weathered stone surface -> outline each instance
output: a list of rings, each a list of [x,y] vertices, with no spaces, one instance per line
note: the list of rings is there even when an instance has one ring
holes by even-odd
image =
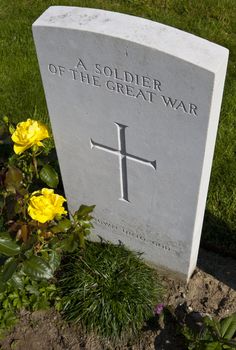
[[[50,7],[32,26],[50,116],[65,189],[69,207],[73,211],[81,204],[96,204],[94,224],[96,233],[115,243],[122,242],[134,250],[143,252],[146,259],[187,279],[195,268],[199,244],[222,96],[228,56],[228,50],[203,39],[170,27],[144,19],[100,10],[70,7]]]

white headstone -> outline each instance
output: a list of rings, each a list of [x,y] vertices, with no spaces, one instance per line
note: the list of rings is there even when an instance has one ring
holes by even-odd
[[[96,233],[115,243],[122,242],[133,250],[144,252],[146,260],[178,274],[188,280],[196,265],[209,180],[228,58],[228,50],[211,42],[171,27],[141,18],[101,10],[71,7],[50,7],[33,25],[34,38],[64,185],[70,211],[77,210],[80,204],[96,204],[94,224]]]

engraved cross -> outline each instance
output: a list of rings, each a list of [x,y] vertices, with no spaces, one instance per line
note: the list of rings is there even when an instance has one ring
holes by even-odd
[[[156,170],[156,160],[152,161],[147,160],[143,158],[130,154],[126,152],[126,147],[125,130],[127,126],[117,123],[113,123],[117,126],[118,138],[118,149],[117,149],[94,142],[91,138],[90,141],[91,149],[96,148],[110,153],[118,156],[119,160],[120,176],[121,200],[129,202],[128,195],[128,187],[127,164],[127,159],[152,167]]]

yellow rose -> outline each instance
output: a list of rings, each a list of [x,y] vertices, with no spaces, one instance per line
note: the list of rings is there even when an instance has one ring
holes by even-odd
[[[18,123],[15,131],[12,135],[12,139],[15,144],[14,145],[14,151],[16,154],[20,154],[26,150],[27,149],[35,145],[39,146],[43,146],[42,142],[39,142],[42,140],[49,137],[49,134],[47,129],[46,126],[39,122],[34,120],[28,119],[24,122]]]
[[[28,213],[31,218],[41,223],[45,223],[47,221],[53,220],[57,214],[58,215],[67,214],[67,211],[64,209],[63,204],[66,200],[63,196],[54,193],[54,190],[45,188],[41,189],[43,190],[33,192],[33,193],[30,199],[28,209]]]

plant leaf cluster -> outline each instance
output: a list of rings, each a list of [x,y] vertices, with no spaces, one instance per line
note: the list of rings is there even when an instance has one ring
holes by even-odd
[[[46,280],[35,281],[26,276],[19,274],[15,274],[13,279],[8,282],[7,286],[4,291],[5,292],[0,292],[0,337],[3,337],[7,331],[9,331],[17,322],[17,311],[24,309],[34,311],[41,309],[48,309],[53,306],[60,311],[61,305],[59,294],[56,285],[52,283],[49,284]]]
[[[181,313],[178,309],[174,310],[170,307],[165,307],[163,313],[159,319],[159,324],[163,323],[165,328],[170,321],[175,324],[175,327],[178,333],[182,335],[187,350],[236,350],[236,312],[226,317],[219,320],[209,315],[201,316],[199,313],[197,318],[195,312],[189,314],[184,303]],[[195,313],[195,317],[191,316]]]
[[[188,345],[188,350],[220,350],[229,349],[231,350],[236,349],[236,340],[233,340],[234,335],[236,335],[236,313],[231,315],[218,321],[219,320],[209,317],[211,316],[206,316],[203,318],[203,322],[199,332],[194,331],[185,325],[182,329],[182,334],[184,335]]]

